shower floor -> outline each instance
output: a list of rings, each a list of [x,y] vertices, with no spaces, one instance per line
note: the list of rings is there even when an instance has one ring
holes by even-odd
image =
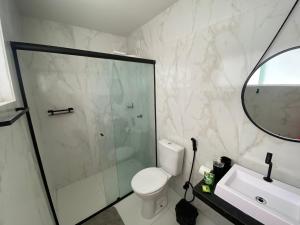
[[[67,186],[57,190],[57,199],[58,217],[61,225],[73,225],[81,221],[91,215],[95,213],[106,206],[106,201],[104,192],[104,188],[102,176],[102,172],[94,175],[71,184]]]
[[[118,169],[118,181],[108,175],[113,174],[108,170],[116,170],[115,167],[83,179],[66,186],[57,190],[57,214],[61,225],[73,225],[81,221],[105,207],[120,195],[116,193],[109,193],[113,195],[107,197],[110,199],[106,199],[104,182],[106,182],[106,188],[112,187],[112,192],[117,191],[122,196],[132,191],[130,184],[131,179],[137,172],[143,168],[140,162],[134,159],[130,159],[119,163]]]

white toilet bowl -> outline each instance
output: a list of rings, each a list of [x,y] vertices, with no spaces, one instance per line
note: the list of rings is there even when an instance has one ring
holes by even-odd
[[[167,185],[169,178],[170,180],[171,175],[164,171],[163,169],[154,167],[150,167],[142,170],[137,173],[133,178],[131,182],[132,187],[134,192],[142,199],[142,216],[145,218],[150,219],[154,216],[158,214],[163,208],[167,206],[168,201],[167,196]]]
[[[141,211],[143,217],[149,219],[153,217],[161,211],[166,206],[168,202],[167,195],[167,185],[168,181],[172,176],[176,176],[180,174],[182,170],[184,151],[183,147],[164,139],[161,139],[158,144],[158,162],[159,168],[153,167],[147,168],[140,171],[132,178],[131,185],[133,190],[142,200],[142,213]]]

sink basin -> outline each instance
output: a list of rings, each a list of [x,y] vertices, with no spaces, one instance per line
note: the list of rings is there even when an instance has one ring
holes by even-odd
[[[214,193],[221,198],[242,211],[264,224],[269,225],[275,225],[300,224],[300,189],[294,187],[275,180],[270,183],[263,180],[263,175],[235,164],[228,172],[218,183]]]

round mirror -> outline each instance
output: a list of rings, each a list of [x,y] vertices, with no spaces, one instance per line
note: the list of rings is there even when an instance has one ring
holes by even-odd
[[[295,47],[281,52],[269,58],[259,65],[255,71],[249,76],[244,85],[242,92],[242,103],[246,114],[251,121],[260,129],[271,135],[287,140],[298,142],[300,142],[300,59],[300,47]]]

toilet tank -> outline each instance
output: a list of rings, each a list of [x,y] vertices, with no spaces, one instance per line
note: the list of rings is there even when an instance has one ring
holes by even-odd
[[[184,153],[184,147],[178,145],[172,142],[165,139],[163,139],[159,141],[158,148],[158,166],[165,170],[168,173],[174,176],[176,176],[180,174],[182,170]]]

